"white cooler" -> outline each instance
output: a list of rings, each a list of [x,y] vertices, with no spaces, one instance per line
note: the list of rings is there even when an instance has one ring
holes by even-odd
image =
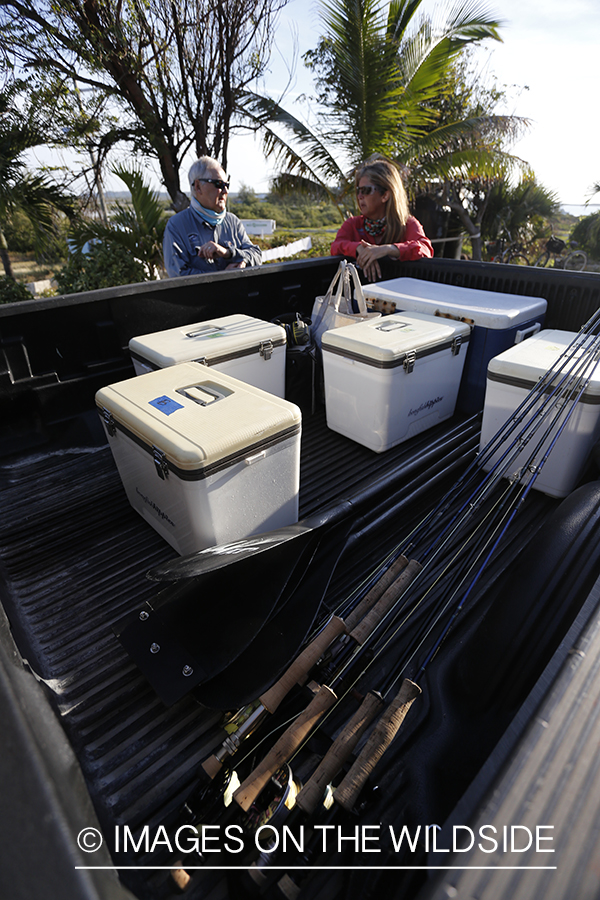
[[[96,400],[114,458],[130,503],[181,555],[297,522],[298,513],[301,413],[294,404],[197,363],[183,363],[105,387],[97,393]]]
[[[330,428],[380,453],[453,415],[471,329],[465,324],[418,313],[404,313],[358,323],[324,332],[322,342],[327,423]]]
[[[282,326],[241,314],[229,316],[132,338],[128,344],[136,375],[184,362],[196,361],[281,397],[285,396],[286,331]]]
[[[538,381],[553,365],[575,337],[575,332],[544,330],[524,343],[513,347],[493,359],[489,363],[481,439],[481,447],[485,446],[521,404]],[[579,402],[533,484],[533,488],[555,497],[564,497],[572,491],[581,476],[591,449],[600,436],[600,369],[593,362],[585,370],[585,378],[592,372],[591,378]],[[541,426],[511,465],[509,475],[516,472],[525,465],[544,434],[547,426]],[[572,405],[571,401],[563,408],[563,413],[534,459],[534,464],[540,461]],[[484,468],[488,471],[516,437],[516,433],[506,439]],[[568,364],[554,380],[554,384],[575,367],[578,374],[577,362]],[[541,398],[526,419],[530,421],[541,403]],[[515,431],[520,431],[526,423],[522,422]]]
[[[543,327],[547,304],[543,298],[501,293],[403,277],[364,286],[364,297],[380,301],[385,311],[415,311],[434,315],[447,316],[467,321],[473,328],[462,383],[457,401],[457,410],[471,415],[482,410],[484,400],[487,366],[490,359],[536,333]]]

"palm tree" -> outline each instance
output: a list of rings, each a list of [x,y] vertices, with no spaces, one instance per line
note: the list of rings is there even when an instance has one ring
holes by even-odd
[[[56,210],[72,218],[76,215],[75,199],[45,175],[28,173],[23,156],[26,150],[45,143],[45,137],[31,120],[15,107],[15,98],[20,89],[20,84],[16,82],[0,91],[0,255],[6,275],[14,280],[14,275],[8,253],[8,246],[2,225],[13,212],[18,210],[24,213],[32,224],[35,236],[41,245],[52,231]]]
[[[416,184],[485,172],[486,177],[495,177],[521,162],[499,150],[499,140],[526,123],[511,117],[476,114],[454,120],[442,114],[443,100],[452,92],[452,71],[467,47],[489,38],[499,40],[499,22],[476,0],[461,0],[434,21],[426,17],[416,18],[423,0],[321,0],[321,14],[325,33],[316,50],[305,55],[305,61],[315,74],[321,110],[316,128],[312,129],[272,99],[253,94],[246,95],[245,111],[263,132],[266,155],[273,155],[290,186],[319,185],[336,205],[344,218],[352,189],[350,174],[358,163],[376,154],[389,156],[405,166]]]
[[[504,237],[526,243],[535,238],[535,223],[547,219],[557,212],[560,206],[557,195],[532,179],[525,179],[518,184],[513,186],[503,181],[497,182],[492,186],[486,211],[482,224],[483,237],[487,240],[497,240]]]
[[[156,278],[163,267],[162,242],[168,216],[160,201],[157,193],[151,190],[144,180],[143,174],[137,169],[129,169],[124,166],[116,166],[111,170],[126,184],[131,196],[131,203],[116,203],[108,224],[90,220],[80,223],[74,231],[72,243],[75,248],[81,250],[88,241],[104,241],[125,247],[133,256],[148,267],[151,277]]]

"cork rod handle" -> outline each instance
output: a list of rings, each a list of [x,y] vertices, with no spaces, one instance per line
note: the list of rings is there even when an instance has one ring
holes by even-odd
[[[352,810],[359,793],[367,779],[391,743],[403,722],[412,704],[421,691],[417,684],[405,678],[399,691],[382,715],[360,754],[344,779],[334,793],[334,800],[343,808],[348,811]]]

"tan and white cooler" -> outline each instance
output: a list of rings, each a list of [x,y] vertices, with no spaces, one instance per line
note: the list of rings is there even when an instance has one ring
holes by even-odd
[[[382,452],[453,415],[470,336],[470,328],[467,324],[420,313],[401,313],[324,332],[322,343],[327,423],[330,428],[377,452]]]
[[[577,335],[573,332],[554,330],[543,330],[525,342],[514,346],[491,360],[488,366],[487,383],[481,437],[482,448],[493,438],[500,428],[521,405],[537,382],[552,368]],[[580,362],[582,353],[578,350],[573,360],[565,365],[552,381],[554,386],[571,372],[572,379],[581,374],[588,381],[574,410],[533,483],[533,488],[557,498],[564,497],[573,490],[581,476],[592,447],[600,437],[600,368],[594,360],[585,365]],[[546,423],[539,428],[511,464],[508,475],[516,473],[527,464],[550,424],[547,418]],[[514,441],[517,435],[540,411],[542,397],[524,420],[510,433],[483,468],[489,470]],[[574,402],[565,397],[560,401],[561,415],[535,455],[532,465],[540,462],[559,430]],[[563,387],[572,390],[565,381]]]
[[[183,363],[107,386],[96,394],[96,403],[130,504],[182,555],[209,547],[294,523],[298,519],[301,413],[294,404],[198,363]]]
[[[238,314],[131,338],[129,348],[136,375],[185,362],[196,361],[281,397],[285,396],[286,331],[282,326],[242,314]]]

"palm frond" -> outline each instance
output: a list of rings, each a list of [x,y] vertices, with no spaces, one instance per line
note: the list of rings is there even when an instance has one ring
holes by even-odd
[[[345,179],[344,171],[321,137],[313,131],[303,122],[272,99],[248,92],[245,96],[243,103],[244,113],[262,130],[264,150],[267,157],[274,157],[276,164],[285,166],[286,170],[324,185],[331,182],[337,183]],[[283,128],[297,144],[297,148],[283,137],[275,129],[275,125]]]
[[[162,241],[168,216],[160,203],[158,195],[145,183],[143,175],[137,168],[130,169],[124,166],[114,166],[113,171],[126,185],[130,193],[130,203],[117,203],[108,224],[93,220],[87,220],[81,223],[73,230],[72,241],[74,247],[80,251],[90,241],[108,242],[126,248],[133,257],[146,264],[154,273],[162,264]]]

